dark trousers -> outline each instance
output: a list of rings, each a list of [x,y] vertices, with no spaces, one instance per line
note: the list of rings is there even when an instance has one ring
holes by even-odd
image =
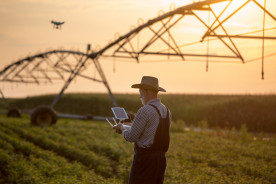
[[[131,170],[129,178],[129,184],[163,184],[165,171],[166,167],[166,160],[165,153],[157,153],[143,154],[135,153]]]

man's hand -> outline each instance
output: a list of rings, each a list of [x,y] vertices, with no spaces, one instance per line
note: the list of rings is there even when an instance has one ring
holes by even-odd
[[[115,126],[113,126],[113,129],[115,129],[116,133],[121,134],[122,132],[125,128],[124,128],[122,123],[120,123]]]
[[[127,125],[131,126],[133,124],[130,122],[124,122],[123,125]]]

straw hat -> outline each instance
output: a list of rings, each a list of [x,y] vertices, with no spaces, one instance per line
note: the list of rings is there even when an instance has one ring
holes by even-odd
[[[130,87],[134,88],[138,88],[147,89],[151,90],[158,91],[166,92],[166,90],[159,86],[159,83],[157,78],[150,76],[143,76],[140,84],[134,84]]]

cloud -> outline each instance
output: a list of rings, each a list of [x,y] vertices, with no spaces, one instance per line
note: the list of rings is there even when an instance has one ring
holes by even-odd
[[[254,24],[249,24],[237,22],[225,22],[223,25],[226,27],[231,27],[242,28],[251,29],[255,29],[260,27],[260,25]]]
[[[11,41],[14,42],[17,40],[5,34],[1,34],[0,32],[0,43],[6,43]]]
[[[32,16],[36,15],[37,16],[43,14],[45,15],[50,14],[57,14],[67,12],[67,13],[75,10],[79,7],[81,3],[79,3],[72,1],[55,1],[51,0],[47,1],[40,0],[42,1],[28,0],[11,0],[7,1],[4,1],[0,2],[0,13],[5,14],[16,14],[20,13],[25,15],[24,16],[28,15]]]

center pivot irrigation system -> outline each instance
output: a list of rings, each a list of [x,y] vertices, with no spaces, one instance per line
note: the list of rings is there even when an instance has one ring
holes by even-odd
[[[99,60],[111,58],[114,62],[116,58],[123,60],[132,60],[138,62],[143,62],[143,59],[148,57],[158,59],[166,57],[166,62],[173,58],[185,61],[192,61],[194,59],[206,62],[206,71],[208,71],[208,62],[229,62],[244,63],[255,60],[245,56],[247,51],[244,52],[238,47],[235,39],[259,40],[263,44],[257,49],[262,51],[262,55],[258,60],[262,59],[262,79],[264,75],[263,69],[265,57],[269,57],[276,55],[275,51],[265,56],[264,47],[265,49],[264,40],[276,40],[275,34],[265,35],[271,31],[275,31],[276,27],[272,27],[266,28],[266,19],[269,19],[276,23],[276,17],[266,9],[266,0],[261,4],[256,0],[203,0],[177,8],[172,4],[169,12],[160,11],[158,16],[145,22],[140,18],[138,21],[138,26],[132,26],[130,31],[121,37],[117,32],[115,35],[115,40],[110,42],[104,47],[95,51],[88,46],[86,52],[73,51],[69,50],[53,50],[41,53],[21,59],[7,66],[0,71],[0,82],[31,83],[37,84],[52,83],[60,80],[65,82],[61,90],[49,106],[40,106],[34,109],[31,113],[31,124],[54,124],[58,118],[64,117],[86,119],[100,119],[105,120],[105,117],[93,116],[85,116],[58,114],[55,113],[54,107],[64,92],[70,84],[77,76],[97,82],[103,83],[107,90],[112,100],[114,106],[118,105],[112,93],[102,68]],[[258,7],[262,22],[259,23],[261,28],[255,31],[243,32],[240,28],[238,33],[233,34],[228,29],[227,23],[235,16],[239,16],[239,12],[246,8],[250,8],[252,6]],[[203,31],[202,34],[196,33],[198,38],[193,35],[182,34],[179,30],[184,29],[189,29],[191,25],[198,22],[198,30]],[[20,110],[9,108],[7,116],[20,116]],[[92,64],[98,76],[93,76],[84,73]],[[219,4],[223,4],[220,9],[215,11],[214,6]],[[233,4],[238,1],[241,3],[233,8]],[[212,42],[216,48],[212,50]],[[203,49],[199,49],[199,45],[204,46]],[[4,100],[4,95],[0,89],[0,91]]]

